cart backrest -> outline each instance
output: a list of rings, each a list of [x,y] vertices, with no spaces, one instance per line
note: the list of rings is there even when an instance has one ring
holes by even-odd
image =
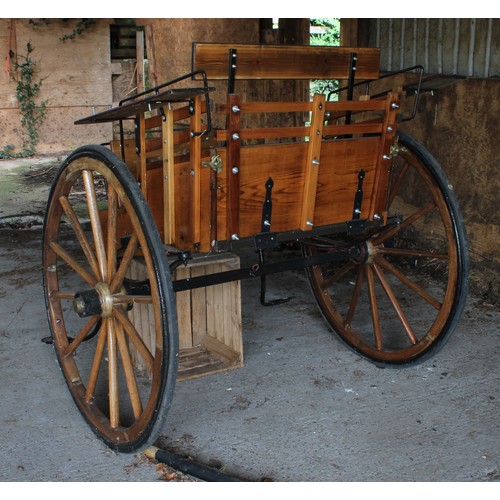
[[[206,72],[208,79],[228,79],[228,75],[234,70],[234,79],[346,79],[350,77],[352,56],[356,57],[355,64],[355,79],[374,79],[379,78],[380,50],[375,48],[314,46],[255,45],[241,44],[193,43],[192,56],[192,70],[202,70]]]

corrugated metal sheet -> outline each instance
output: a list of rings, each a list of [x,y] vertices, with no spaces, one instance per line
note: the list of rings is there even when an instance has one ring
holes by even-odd
[[[447,75],[487,78],[500,76],[500,19],[434,19],[420,19],[374,19],[370,21],[369,31],[370,35],[370,46],[381,48],[381,68],[385,71],[392,71],[418,64],[424,65],[426,72]]]

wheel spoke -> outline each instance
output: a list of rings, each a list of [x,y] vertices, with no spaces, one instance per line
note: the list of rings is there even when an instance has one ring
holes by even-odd
[[[90,403],[94,393],[105,347],[107,339],[108,333],[107,319],[104,319],[101,325],[100,334],[97,342],[92,365],[87,386],[84,400],[86,403]]]
[[[93,287],[98,281],[80,265],[76,261],[73,257],[68,254],[58,243],[53,241],[49,243],[50,249],[54,251],[61,259],[65,261],[67,265],[71,267],[83,280]]]
[[[108,370],[109,404],[110,424],[111,428],[116,429],[119,425],[119,400],[118,373],[117,350],[117,345],[113,319],[106,320],[108,333],[107,337],[108,345]]]
[[[382,254],[397,255],[409,257],[421,257],[445,260],[449,258],[448,254],[444,253],[436,253],[431,251],[415,249],[408,249],[392,248],[389,247],[385,248],[379,248],[377,251]]]
[[[371,312],[373,327],[375,341],[375,345],[378,350],[382,350],[383,348],[381,330],[380,322],[379,313],[375,291],[375,285],[374,280],[373,271],[370,265],[367,265],[365,272],[367,278],[368,290],[369,295]]]
[[[72,355],[81,343],[87,336],[99,320],[99,316],[92,316],[87,322],[74,339],[68,346],[68,347],[64,354],[67,357]]]
[[[124,334],[122,325],[114,318],[114,324],[117,341],[124,370],[126,383],[135,419],[139,418],[142,413],[142,405],[136,380],[128,346]]]
[[[344,265],[335,273],[331,276],[323,281],[321,284],[321,289],[325,290],[331,286],[340,279],[348,272],[353,268],[355,264],[353,262],[349,261]]]
[[[402,168],[392,186],[388,198],[388,206],[391,207],[394,200],[396,195],[400,188],[405,176],[409,169],[409,163],[405,162]]]
[[[152,304],[152,297],[147,295],[114,295],[113,300],[114,304],[135,304],[133,303],[142,304]]]
[[[111,280],[110,289],[111,294],[116,294],[121,287],[126,274],[129,268],[131,262],[138,247],[138,239],[137,234],[133,233],[129,241],[126,249],[117,271]]]
[[[121,324],[129,337],[147,365],[151,372],[153,370],[153,366],[154,360],[153,356],[145,344],[135,328],[126,315],[119,307],[114,309],[115,316]]]
[[[73,300],[76,294],[68,292],[52,291],[50,295],[51,300]]]
[[[117,194],[112,185],[108,185],[108,200],[107,223],[107,271],[106,278],[109,283],[116,271],[117,260],[116,249],[116,241],[117,209]]]
[[[391,238],[404,229],[415,222],[426,214],[437,207],[435,201],[431,201],[426,205],[399,224],[391,227],[386,231],[382,231],[381,234],[373,238],[373,244],[378,245]]]
[[[61,205],[68,218],[78,240],[86,257],[92,271],[97,279],[99,278],[99,267],[94,253],[81,225],[79,220],[74,211],[67,197],[62,195],[59,199]]]
[[[356,283],[351,299],[348,311],[346,315],[345,322],[345,328],[351,328],[352,322],[355,312],[356,306],[357,306],[361,291],[364,278],[364,267],[360,266],[357,277]]]
[[[88,170],[84,170],[82,173],[87,198],[87,202],[89,214],[96,251],[100,274],[100,280],[105,280],[106,276],[107,262],[100,219],[94,182],[92,172]]]
[[[405,275],[396,268],[385,259],[383,257],[377,256],[376,261],[378,265],[394,275],[398,279],[425,300],[436,309],[440,310],[442,304],[436,299],[412,280]]]
[[[399,303],[382,270],[374,263],[372,267],[385,292],[401,323],[406,334],[414,346],[418,341]]]

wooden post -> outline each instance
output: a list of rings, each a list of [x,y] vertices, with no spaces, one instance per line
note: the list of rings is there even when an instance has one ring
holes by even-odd
[[[162,122],[162,140],[163,178],[164,224],[164,244],[172,244],[175,239],[175,186],[174,163],[174,120],[173,111],[170,107],[164,110],[165,118]]]
[[[325,94],[316,94],[314,97],[312,111],[308,150],[306,159],[302,211],[300,227],[303,231],[311,229],[314,222],[315,203],[318,177],[320,162],[321,147],[325,110]]]
[[[200,171],[201,163],[201,136],[196,134],[202,130],[201,118],[202,114],[202,109],[201,96],[196,96],[193,103],[194,107],[193,114],[191,115],[190,126],[191,132],[196,133],[190,137],[190,157],[193,183],[192,198],[192,240],[194,244],[200,243],[201,237],[201,175]]]

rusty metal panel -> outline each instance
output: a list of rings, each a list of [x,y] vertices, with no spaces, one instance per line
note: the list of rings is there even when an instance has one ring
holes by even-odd
[[[500,76],[500,19],[475,18],[469,19],[430,18],[406,19],[371,19],[369,29],[370,34],[369,41],[370,46],[381,48],[381,71],[391,71],[421,63],[427,72],[451,76],[476,77],[486,78]]]

